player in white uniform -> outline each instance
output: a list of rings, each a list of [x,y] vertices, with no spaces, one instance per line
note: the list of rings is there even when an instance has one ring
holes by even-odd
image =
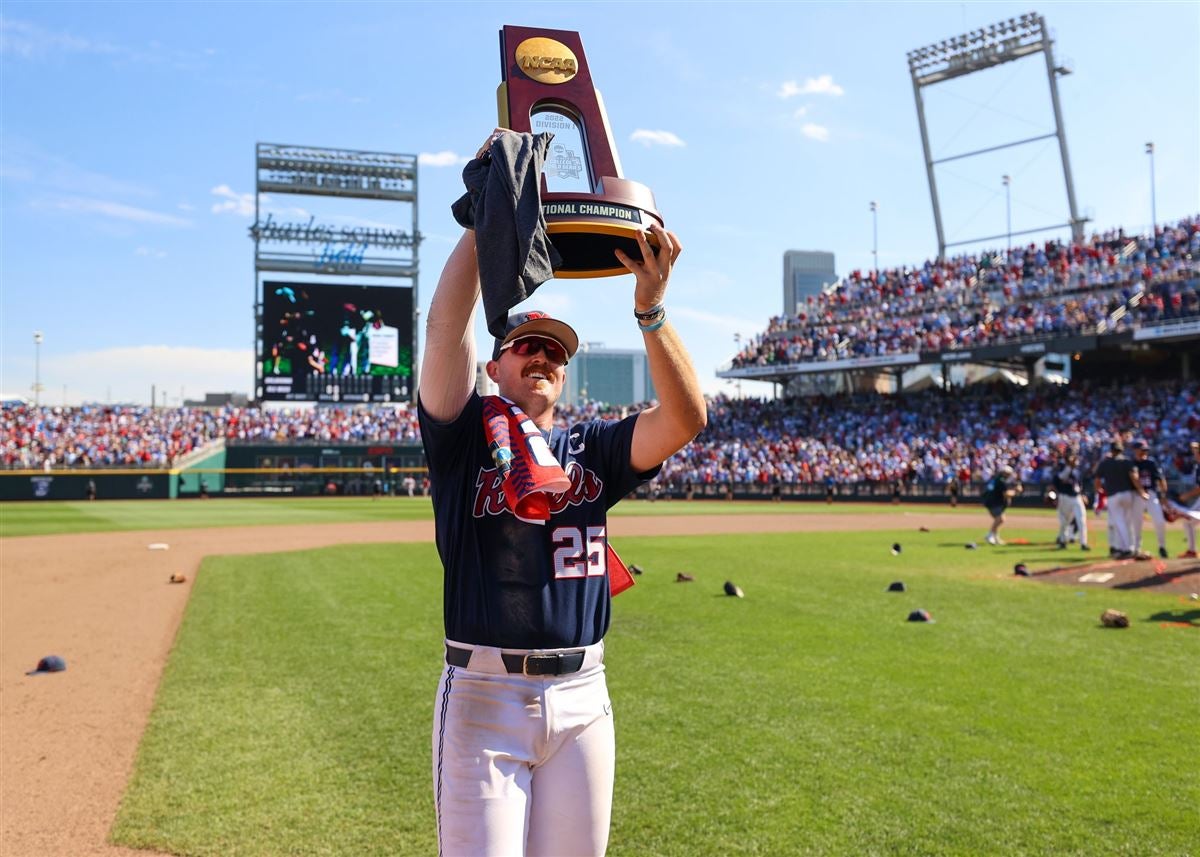
[[[1095,481],[1097,491],[1103,490],[1108,497],[1109,511],[1109,533],[1110,555],[1119,559],[1149,559],[1148,555],[1138,555],[1134,549],[1136,511],[1135,504],[1137,497],[1146,494],[1141,486],[1136,465],[1123,455],[1123,445],[1119,440],[1110,443],[1110,455],[1103,460],[1097,468]]]
[[[1135,553],[1141,554],[1142,532],[1145,514],[1149,515],[1157,537],[1159,558],[1168,558],[1166,543],[1166,523],[1160,498],[1164,496],[1167,488],[1165,479],[1157,462],[1149,456],[1149,448],[1146,442],[1140,439],[1134,441],[1131,445],[1134,451],[1134,462],[1137,468],[1141,487],[1146,492],[1144,497],[1138,496],[1135,500],[1135,528],[1134,549]]]
[[[1200,442],[1192,441],[1190,447],[1194,462],[1192,477],[1194,486],[1180,495],[1181,502],[1189,506],[1191,511],[1200,511]],[[1197,522],[1189,517],[1184,517],[1183,522],[1187,539],[1187,550],[1179,558],[1197,558],[1197,541],[1196,536]]]
[[[488,442],[482,418],[495,403],[475,394],[474,317],[481,290],[474,232],[468,230],[450,255],[430,305],[418,410],[431,471],[437,545],[444,569],[445,662],[436,700],[433,735],[433,777],[439,851],[445,857],[469,855],[601,855],[607,846],[615,765],[613,718],[605,680],[603,639],[610,617],[605,512],[624,495],[656,473],[662,462],[692,439],[706,424],[706,407],[695,370],[663,307],[669,275],[681,248],[676,237],[654,225],[658,253],[639,235],[642,263],[618,252],[617,258],[637,277],[632,300],[660,403],[620,421],[590,420],[565,430],[555,427],[555,405],[563,391],[567,363],[579,341],[572,328],[539,312],[510,317],[504,338],[497,340],[486,370],[506,401],[525,412],[519,428],[538,466],[547,467],[547,454],[566,470],[572,488],[549,497],[549,518],[541,523],[513,515],[503,490],[505,462],[518,473],[523,456],[504,456],[509,447]]]
[[[1053,474],[1053,481],[1057,496],[1057,508],[1060,527],[1057,538],[1057,543],[1060,549],[1066,549],[1068,542],[1068,534],[1073,522],[1078,534],[1081,550],[1086,551],[1090,550],[1088,539],[1088,528],[1085,503],[1082,487],[1083,483],[1083,472],[1079,466],[1077,454],[1073,451],[1069,451],[1055,468]]]

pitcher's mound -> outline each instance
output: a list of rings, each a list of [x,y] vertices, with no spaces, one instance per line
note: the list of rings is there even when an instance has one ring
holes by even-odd
[[[1099,557],[1093,560],[1081,558],[1079,562],[1033,571],[1030,577],[1040,581],[1078,586],[1094,586],[1125,590],[1139,590],[1185,594],[1200,593],[1200,560],[1193,558],[1179,559],[1121,560]]]

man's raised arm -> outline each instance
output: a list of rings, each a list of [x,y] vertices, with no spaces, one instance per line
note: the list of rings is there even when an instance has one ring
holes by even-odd
[[[426,323],[424,355],[421,370],[419,398],[427,413],[438,422],[451,422],[461,413],[475,384],[475,359],[474,326],[475,310],[480,294],[479,272],[475,249],[475,233],[468,230],[462,236],[447,261],[433,296]]]
[[[682,249],[677,236],[654,225],[652,230],[659,243],[659,252],[655,254],[644,236],[639,233],[639,242],[644,262],[636,262],[618,250],[618,259],[636,276],[635,303],[636,322],[642,330],[651,377],[658,395],[659,404],[644,411],[638,416],[632,440],[630,463],[635,472],[644,472],[657,466],[692,440],[706,426],[707,412],[699,381],[689,356],[680,338],[666,317],[664,299],[672,267]]]

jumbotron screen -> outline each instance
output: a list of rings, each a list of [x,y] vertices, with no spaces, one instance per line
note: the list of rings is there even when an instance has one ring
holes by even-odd
[[[361,403],[410,401],[412,396],[412,288],[270,281],[263,283],[261,360],[263,371],[263,396],[264,400]]]

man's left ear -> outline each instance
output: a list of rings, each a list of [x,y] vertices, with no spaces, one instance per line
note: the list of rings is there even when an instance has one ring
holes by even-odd
[[[494,360],[489,360],[485,366],[485,370],[489,378],[494,382],[498,383],[498,363]]]

